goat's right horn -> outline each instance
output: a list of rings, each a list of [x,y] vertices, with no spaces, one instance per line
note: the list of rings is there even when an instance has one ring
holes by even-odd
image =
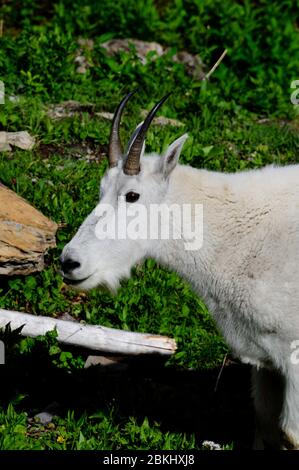
[[[170,95],[172,93],[169,93],[161,99],[152,109],[147,116],[136,135],[135,139],[130,147],[127,158],[124,165],[124,173],[127,175],[137,175],[140,170],[140,158],[144,140],[145,140],[146,133],[155,115],[159,109]]]
[[[118,161],[121,157],[123,153],[123,149],[120,137],[119,130],[120,122],[123,111],[125,106],[127,102],[131,97],[137,90],[137,88],[126,95],[122,100],[118,106],[116,110],[113,118],[108,150],[109,166],[111,168],[117,166]]]

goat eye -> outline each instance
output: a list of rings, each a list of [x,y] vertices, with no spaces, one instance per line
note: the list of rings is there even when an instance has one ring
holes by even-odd
[[[132,191],[131,191],[127,193],[125,197],[126,197],[126,202],[133,203],[137,201],[139,198],[140,196],[141,195]]]

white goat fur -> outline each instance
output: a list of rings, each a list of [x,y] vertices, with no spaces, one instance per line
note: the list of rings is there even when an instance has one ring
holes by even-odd
[[[115,288],[121,278],[129,276],[132,266],[149,256],[174,270],[190,282],[195,291],[203,298],[232,352],[243,361],[253,365],[253,393],[259,433],[256,437],[255,445],[260,448],[264,439],[274,446],[283,446],[281,435],[288,446],[299,448],[299,367],[291,362],[291,342],[299,339],[299,165],[280,167],[269,166],[261,169],[229,174],[200,170],[184,165],[176,165],[186,136],[184,135],[173,143],[162,157],[154,154],[141,157],[141,172],[136,176],[126,176],[122,170],[122,162],[115,168],[108,170],[101,183],[101,201],[115,205],[117,196],[132,190],[140,194],[140,203],[193,204],[198,203],[203,204],[203,247],[197,251],[185,251],[182,240],[98,240],[94,233],[94,227],[98,219],[93,211],[63,252],[62,259],[69,257],[80,262],[81,266],[71,274],[70,279],[86,279],[77,288],[90,289],[102,283]]]

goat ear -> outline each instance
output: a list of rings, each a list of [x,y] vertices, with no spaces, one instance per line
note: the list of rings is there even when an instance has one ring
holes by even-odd
[[[180,154],[183,146],[185,142],[188,137],[188,134],[186,133],[174,141],[168,148],[162,157],[162,172],[164,177],[167,178],[171,172],[172,172],[176,165],[179,159]]]

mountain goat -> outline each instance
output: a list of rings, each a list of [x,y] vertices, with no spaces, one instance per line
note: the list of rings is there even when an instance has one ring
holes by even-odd
[[[257,427],[255,448],[263,448],[264,444],[284,448],[299,448],[299,370],[293,349],[299,341],[299,165],[283,167],[271,167],[232,174],[228,174],[196,169],[186,165],[178,165],[178,159],[187,135],[183,135],[172,143],[161,157],[155,154],[144,156],[144,143],[147,130],[155,114],[168,96],[159,101],[146,118],[137,128],[130,140],[126,152],[123,152],[119,135],[120,120],[125,104],[134,92],[130,92],[122,101],[114,114],[109,146],[109,168],[101,182],[99,203],[83,223],[74,237],[65,247],[61,256],[62,273],[66,282],[79,289],[86,290],[105,284],[114,290],[122,278],[130,277],[131,268],[147,256],[174,270],[189,281],[194,290],[203,298],[232,352],[244,362],[253,365],[252,381]],[[191,222],[201,228],[200,245],[194,249],[186,248],[186,237],[177,215],[167,219],[177,230],[177,237],[123,236],[99,236],[99,222],[103,222],[106,228],[117,220],[120,229],[127,229],[133,218],[119,217],[121,203],[130,211],[137,203],[146,209],[146,217],[139,218],[139,227],[147,221],[151,206],[175,206],[182,210],[191,205]],[[197,219],[195,208],[198,204],[203,208]],[[163,217],[158,224],[163,229]]]

